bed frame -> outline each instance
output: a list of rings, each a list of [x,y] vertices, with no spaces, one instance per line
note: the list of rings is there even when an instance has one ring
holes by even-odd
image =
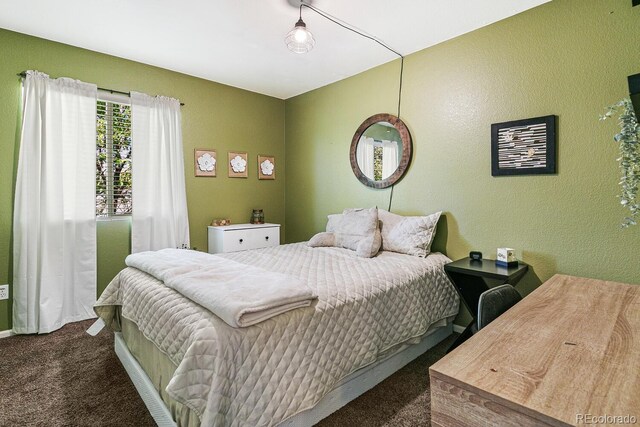
[[[426,334],[418,344],[411,345],[375,363],[360,369],[345,378],[314,407],[297,414],[281,422],[279,427],[308,427],[317,423],[372,388],[434,346],[452,334],[454,325],[450,322],[445,326],[439,327]],[[115,333],[115,351],[154,420],[161,427],[175,427],[176,424],[153,384],[127,347],[121,333]]]

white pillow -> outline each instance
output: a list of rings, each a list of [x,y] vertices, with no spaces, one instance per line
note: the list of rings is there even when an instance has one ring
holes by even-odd
[[[326,232],[332,233],[336,231],[342,222],[343,214],[330,214],[329,216],[328,214],[328,219],[326,227]]]
[[[436,227],[441,211],[427,216],[403,216],[392,213],[385,210],[379,209],[378,213],[381,224],[382,244],[382,250],[387,251],[391,251],[415,256],[426,257],[430,252],[432,242],[435,235]]]
[[[378,211],[376,207],[369,209],[349,210],[342,214],[333,214],[328,216],[328,221],[326,229],[327,233],[332,233],[334,238],[333,246],[346,248],[356,251],[357,256],[366,257],[374,257],[378,252],[381,245],[381,236],[378,224]],[[310,240],[310,245],[326,244],[332,239],[324,233],[320,233]]]

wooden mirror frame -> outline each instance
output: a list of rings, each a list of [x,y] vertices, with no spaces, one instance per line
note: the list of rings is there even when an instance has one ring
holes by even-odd
[[[372,116],[365,120],[357,129],[353,137],[350,148],[350,161],[353,172],[360,182],[369,187],[380,189],[390,187],[400,180],[408,168],[412,157],[412,140],[408,129],[404,122],[399,118],[391,114],[381,113]],[[357,145],[364,132],[372,125],[379,122],[387,122],[394,126],[399,133],[402,140],[402,155],[397,168],[394,173],[387,178],[380,181],[376,181],[367,177],[360,168],[357,162]]]

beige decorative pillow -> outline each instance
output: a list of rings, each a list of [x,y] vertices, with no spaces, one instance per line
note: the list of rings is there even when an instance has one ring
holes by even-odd
[[[354,250],[358,256],[365,257],[372,257],[376,255],[380,248],[382,238],[378,226],[378,221],[377,208],[369,208],[371,209],[349,210],[342,214],[333,214],[328,216],[328,221],[326,231],[329,233],[333,233],[335,240],[334,246]]]
[[[378,211],[381,224],[382,244],[382,250],[397,252],[415,256],[426,257],[430,252],[431,245],[435,235],[436,227],[441,211],[427,216],[402,216],[380,209]]]
[[[328,232],[320,232],[313,236],[307,243],[308,246],[313,247],[332,247],[336,246],[335,243],[335,237],[334,233]]]
[[[379,251],[381,247],[382,241],[380,229],[376,227],[373,234],[366,237],[360,240],[357,245],[355,250],[357,255],[360,257],[370,258],[375,256]]]

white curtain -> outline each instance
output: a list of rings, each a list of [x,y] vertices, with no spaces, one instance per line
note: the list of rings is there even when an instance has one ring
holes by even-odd
[[[180,104],[178,100],[164,97],[152,97],[141,93],[131,92],[132,118],[132,196],[133,202],[132,225],[132,253],[151,250],[189,246],[189,229],[186,197],[182,138]]]
[[[382,179],[386,179],[394,173],[398,167],[399,163],[399,156],[398,152],[399,144],[395,141],[382,140],[382,145],[383,150],[382,155]]]
[[[66,323],[95,317],[92,306],[96,299],[96,234],[95,211],[96,125],[97,86],[65,78],[51,79],[45,74],[31,71],[26,74],[23,91],[24,107],[15,196],[14,221],[13,329],[17,333],[48,333],[61,327]]]
[[[356,154],[358,164],[361,170],[366,177],[373,179],[374,177],[374,139],[369,137],[365,137],[359,141],[357,145]]]

